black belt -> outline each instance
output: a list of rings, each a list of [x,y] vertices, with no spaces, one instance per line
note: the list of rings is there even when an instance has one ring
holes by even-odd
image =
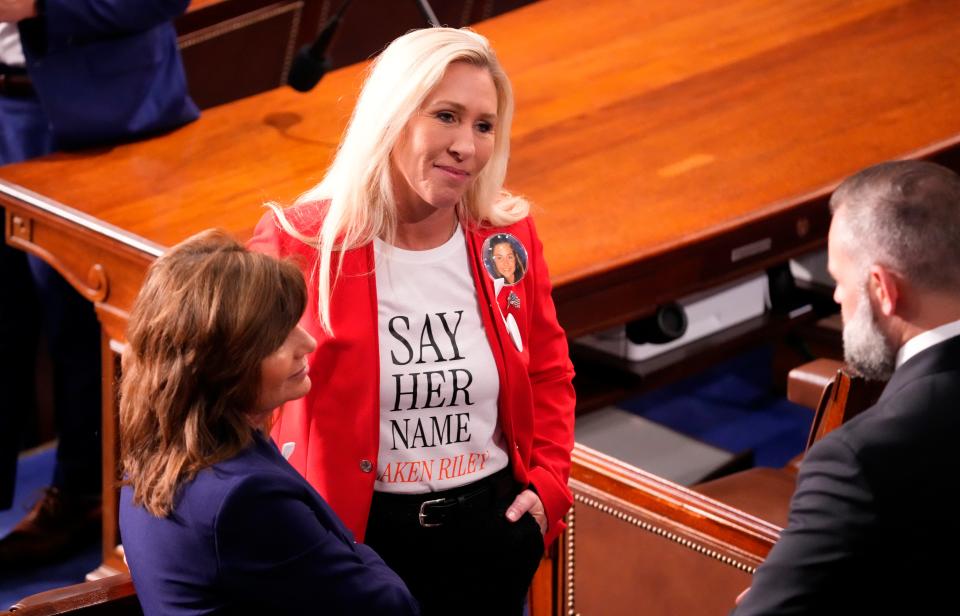
[[[371,516],[383,516],[384,521],[395,524],[416,522],[422,528],[432,528],[494,510],[497,502],[505,499],[518,491],[518,486],[513,478],[511,470],[507,468],[471,484],[443,491],[420,494],[398,494],[382,492],[374,492]]]
[[[30,97],[34,95],[35,91],[30,77],[25,70],[12,68],[0,68],[0,95],[12,97]]]

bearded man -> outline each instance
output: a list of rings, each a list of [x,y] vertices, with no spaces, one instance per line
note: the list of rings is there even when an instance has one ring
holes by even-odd
[[[953,612],[952,566],[937,563],[950,562],[960,546],[955,526],[956,513],[950,505],[960,472],[960,183],[956,173],[930,162],[900,161],[875,165],[845,180],[831,196],[832,222],[828,238],[829,270],[836,282],[835,301],[841,306],[845,360],[849,370],[873,380],[889,380],[877,404],[816,443],[804,457],[791,505],[788,525],[734,611],[737,616],[768,614],[923,614]]]

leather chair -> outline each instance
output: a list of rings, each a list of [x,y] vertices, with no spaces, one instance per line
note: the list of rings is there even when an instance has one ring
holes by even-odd
[[[795,403],[815,410],[805,450],[834,429],[872,405],[879,396],[883,383],[877,383],[851,376],[844,370],[841,362],[828,359],[819,359],[794,369],[788,375],[787,398]],[[802,457],[802,453],[782,469],[753,468],[694,486],[696,491],[781,527],[786,526],[790,499],[795,487],[796,472]]]

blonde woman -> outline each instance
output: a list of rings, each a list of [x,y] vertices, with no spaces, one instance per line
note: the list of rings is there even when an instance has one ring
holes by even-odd
[[[122,462],[127,484],[121,491],[120,524],[125,552],[141,604],[147,616],[225,613],[322,614],[419,613],[403,582],[367,546],[359,545],[316,491],[287,462],[261,429],[274,407],[307,394],[311,381],[306,359],[317,343],[297,324],[306,306],[306,288],[297,267],[247,250],[222,232],[204,232],[174,247],[151,267],[131,315],[123,367],[120,422]]]
[[[310,282],[308,309],[302,324],[319,342],[311,357],[312,390],[304,399],[284,404],[271,434],[290,453],[290,462],[315,486],[358,537],[364,538],[405,581],[428,614],[521,614],[524,596],[544,549],[559,533],[572,498],[567,485],[573,439],[574,392],[566,342],[550,296],[550,281],[526,200],[503,192],[514,103],[510,84],[486,38],[466,29],[433,28],[411,32],[394,41],[374,62],[336,156],[322,181],[290,208],[265,214],[249,246],[296,261]],[[525,251],[526,272],[510,286],[488,274],[484,263],[492,235],[510,237]]]

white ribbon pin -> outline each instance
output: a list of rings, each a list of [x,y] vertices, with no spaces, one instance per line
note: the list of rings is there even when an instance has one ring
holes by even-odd
[[[518,325],[512,313],[508,313],[505,318],[503,312],[497,299],[505,284],[502,278],[494,278],[495,302],[502,318],[506,329],[513,343],[519,352],[523,352],[523,344]]]

